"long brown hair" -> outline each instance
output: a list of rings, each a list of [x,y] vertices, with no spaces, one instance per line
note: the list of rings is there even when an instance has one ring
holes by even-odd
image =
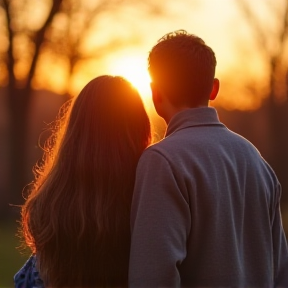
[[[76,98],[72,102],[63,117],[58,118],[58,127],[54,130],[45,147],[42,165],[38,165],[35,170],[35,179],[26,202],[22,208],[22,230],[27,244],[37,256],[37,265],[45,286],[58,287],[98,287],[121,286],[127,285],[127,280],[130,240],[129,217],[136,167],[139,158],[144,149],[150,144],[150,123],[138,92],[123,77],[100,76],[88,83]]]

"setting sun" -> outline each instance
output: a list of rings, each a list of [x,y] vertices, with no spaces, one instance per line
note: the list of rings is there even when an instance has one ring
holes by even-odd
[[[128,55],[112,60],[109,69],[111,74],[115,75],[119,75],[124,77],[131,82],[134,87],[138,90],[144,100],[150,97],[151,93],[150,92],[150,78],[149,74],[147,70],[147,61],[144,56],[142,59],[140,56],[130,56]]]

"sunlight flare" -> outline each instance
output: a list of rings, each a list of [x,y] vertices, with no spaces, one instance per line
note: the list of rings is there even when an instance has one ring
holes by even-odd
[[[117,75],[125,77],[129,81],[130,81],[135,88],[139,91],[143,100],[147,100],[151,96],[150,87],[150,82],[151,82],[149,74],[147,70],[147,61],[145,57],[141,57],[136,55],[127,55],[111,60],[109,70],[112,75]]]

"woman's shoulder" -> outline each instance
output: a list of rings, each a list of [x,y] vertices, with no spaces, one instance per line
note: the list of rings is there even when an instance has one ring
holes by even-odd
[[[39,275],[39,273],[36,267],[36,262],[37,260],[35,255],[32,255],[26,262],[20,270],[15,274],[14,279],[14,284],[15,288],[44,288],[44,284]]]

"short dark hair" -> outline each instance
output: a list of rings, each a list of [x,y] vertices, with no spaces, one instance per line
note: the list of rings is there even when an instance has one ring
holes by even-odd
[[[163,36],[152,49],[149,54],[148,61],[148,69],[152,80],[158,87],[163,89],[172,104],[176,106],[180,106],[184,105],[192,107],[196,106],[204,102],[208,102],[210,93],[212,88],[215,74],[216,58],[212,49],[200,38],[183,30],[179,30],[169,33]]]

